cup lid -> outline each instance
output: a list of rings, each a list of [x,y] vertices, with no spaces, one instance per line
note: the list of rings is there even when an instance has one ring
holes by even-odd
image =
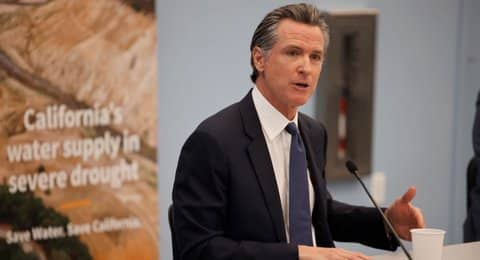
[[[418,234],[435,235],[445,234],[446,232],[445,230],[432,228],[414,228],[416,229],[411,229],[410,231],[413,235],[413,233]]]

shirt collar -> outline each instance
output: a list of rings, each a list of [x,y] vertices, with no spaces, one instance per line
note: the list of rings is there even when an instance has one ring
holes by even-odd
[[[277,109],[271,105],[268,101],[258,89],[255,85],[252,91],[252,96],[253,102],[259,118],[261,125],[269,140],[273,140],[275,138],[284,130],[288,123],[294,122],[298,129],[298,111],[295,115],[294,120],[290,121],[281,113]]]

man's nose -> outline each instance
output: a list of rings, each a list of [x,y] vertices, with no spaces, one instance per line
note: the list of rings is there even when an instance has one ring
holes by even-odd
[[[308,55],[301,57],[300,63],[298,67],[299,74],[300,73],[302,73],[307,74],[311,72],[312,66],[310,58]]]

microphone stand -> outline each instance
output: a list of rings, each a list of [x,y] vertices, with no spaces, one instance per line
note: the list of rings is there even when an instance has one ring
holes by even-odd
[[[357,168],[353,162],[351,161],[347,161],[346,166],[350,173],[352,173],[360,183],[367,194],[369,198],[381,215],[386,224],[387,224],[388,228],[393,234],[398,243],[409,260],[413,260],[411,256],[401,241],[398,235],[394,229],[392,225],[388,219],[378,205],[368,190],[363,182],[360,178],[357,173]]]

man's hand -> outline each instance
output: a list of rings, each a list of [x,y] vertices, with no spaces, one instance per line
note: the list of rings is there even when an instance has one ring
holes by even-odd
[[[328,248],[318,247],[302,246],[298,246],[299,254],[299,260],[370,260],[371,258],[367,256],[360,253],[348,251],[343,249],[337,248]]]
[[[416,187],[410,187],[405,194],[401,197],[395,200],[395,202],[386,210],[385,214],[392,224],[393,227],[398,234],[400,238],[406,240],[411,241],[411,236],[410,229],[417,228],[423,228],[425,227],[423,215],[419,208],[413,206],[411,203],[416,194]]]

